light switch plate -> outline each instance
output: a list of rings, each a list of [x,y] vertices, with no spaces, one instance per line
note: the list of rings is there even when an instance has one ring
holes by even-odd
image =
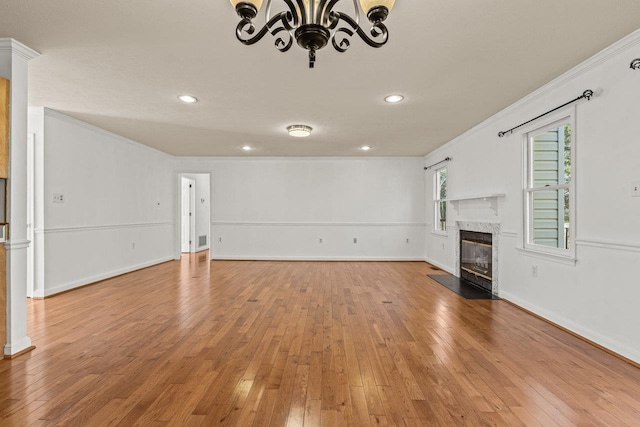
[[[64,195],[60,193],[54,193],[53,196],[53,202],[56,203],[64,203]]]
[[[640,180],[632,182],[632,188],[631,186],[632,193],[632,197],[640,197]]]

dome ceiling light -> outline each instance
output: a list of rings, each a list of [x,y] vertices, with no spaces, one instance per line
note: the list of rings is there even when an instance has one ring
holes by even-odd
[[[384,98],[385,102],[390,103],[398,103],[404,100],[404,96],[403,95],[395,94],[394,95],[390,95]]]
[[[299,46],[309,51],[309,68],[315,68],[316,52],[326,46],[330,40],[334,48],[339,52],[345,52],[350,46],[350,38],[357,33],[360,38],[371,47],[379,48],[388,42],[388,31],[384,23],[396,0],[360,0],[360,6],[353,0],[354,17],[332,9],[342,0],[273,0],[286,3],[286,10],[271,16],[271,8],[272,0],[267,0],[265,15],[265,25],[257,31],[252,21],[262,6],[263,0],[230,0],[241,20],[236,28],[236,36],[241,43],[248,45],[257,44],[269,31],[275,38],[275,48],[282,52],[289,51],[295,39]],[[360,7],[371,24],[369,31],[371,36],[360,26]]]
[[[306,137],[310,136],[312,129],[310,126],[304,125],[291,125],[287,127],[287,130],[290,136],[297,137]]]
[[[185,103],[194,103],[198,102],[198,99],[196,97],[189,95],[181,95],[177,98],[181,101]]]

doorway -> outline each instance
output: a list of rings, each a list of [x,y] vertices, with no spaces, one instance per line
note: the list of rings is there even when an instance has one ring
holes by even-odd
[[[180,253],[193,253],[208,250],[210,246],[210,173],[183,173],[179,174],[180,190]]]
[[[195,222],[193,217],[195,208],[195,180],[190,179],[183,176],[181,180],[182,195],[181,200],[181,253],[191,252],[195,245]]]

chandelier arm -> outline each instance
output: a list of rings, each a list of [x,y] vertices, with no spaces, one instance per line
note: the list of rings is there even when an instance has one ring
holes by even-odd
[[[358,5],[358,0],[353,0],[355,13],[355,21],[357,25],[359,25],[360,17],[360,9]]]
[[[270,20],[271,16],[270,17],[271,11],[271,4],[272,0],[267,0],[267,3],[265,9],[265,21],[267,22]]]
[[[250,19],[246,18],[241,19],[236,29],[236,34],[237,38],[242,44],[247,45],[251,45],[261,40],[276,22],[283,20],[283,16],[288,12],[282,12],[271,18],[271,19],[266,25],[259,30],[257,34],[252,37],[246,38],[243,37],[243,33],[245,32],[250,35],[253,35],[255,31],[255,27]]]
[[[332,44],[336,51],[342,53],[346,52],[349,47],[350,47],[350,43],[349,39],[354,33],[350,28],[342,27],[336,31],[332,39]],[[344,33],[347,35],[344,36],[340,33]]]
[[[288,16],[283,16],[283,23],[287,29],[287,30],[291,31],[299,26],[299,20],[297,11],[295,6],[292,0],[284,0],[289,7],[292,19],[288,19]],[[293,23],[289,24],[289,22],[290,21]]]
[[[328,23],[330,21],[332,10],[335,5],[339,0],[329,0],[327,5],[326,6],[323,11],[323,17],[322,24]]]
[[[307,21],[307,17],[305,12],[306,10],[303,0],[296,0],[296,2],[298,6],[297,11],[298,9],[298,15],[301,19],[301,25],[304,25],[308,23]]]
[[[318,23],[323,26],[324,10],[325,6],[327,2],[327,0],[320,0],[320,2],[316,11],[316,13],[314,17],[314,22]]]
[[[371,39],[366,33],[357,23],[354,19],[344,13],[334,12],[334,14],[337,18],[342,20],[349,24],[352,27],[362,40],[370,46],[375,48],[379,48],[385,45],[388,40],[388,31],[385,25],[381,22],[374,22],[370,31],[373,37]],[[374,38],[381,39],[377,42]]]
[[[293,44],[293,38],[291,35],[289,30],[284,27],[279,27],[272,31],[272,33],[275,37],[276,35],[282,32],[287,36],[287,41],[285,42],[282,37],[277,37],[275,43],[275,48],[281,52],[285,52],[289,50]]]

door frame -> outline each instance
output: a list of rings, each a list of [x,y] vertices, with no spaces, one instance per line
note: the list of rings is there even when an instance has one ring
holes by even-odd
[[[195,180],[188,178],[183,175],[181,179],[180,214],[180,222],[181,228],[180,239],[181,253],[195,253],[195,200],[196,184]],[[188,217],[188,237],[189,241],[187,250],[185,252],[185,247],[183,241],[185,232],[184,225],[185,217],[184,215],[185,189],[188,194],[189,216]],[[185,184],[190,187],[185,188]]]
[[[212,184],[213,180],[212,172],[209,170],[179,170],[175,172],[175,198],[175,225],[174,230],[175,234],[174,257],[175,260],[180,260],[182,255],[181,244],[182,222],[181,213],[182,191],[182,177],[185,175],[208,175],[209,179],[209,217],[207,223],[207,239],[210,252],[208,256],[212,257],[212,244],[211,240],[212,226],[213,200],[212,196],[213,188]],[[192,235],[192,254],[197,248],[195,240],[198,236]],[[192,198],[192,213],[194,210],[195,198]],[[195,225],[192,230],[195,234]]]

